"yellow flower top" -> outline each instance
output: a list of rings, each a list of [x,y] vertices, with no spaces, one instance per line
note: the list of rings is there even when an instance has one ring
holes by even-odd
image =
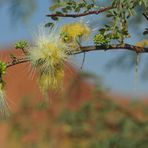
[[[64,75],[64,62],[67,61],[68,56],[66,52],[68,47],[66,45],[61,39],[59,35],[54,33],[46,34],[48,33],[41,32],[37,37],[35,41],[35,45],[34,46],[29,48],[28,53],[29,51],[29,55],[28,55],[33,65],[37,70],[39,73],[39,82],[40,86],[43,91],[43,92],[48,90],[49,88],[54,89],[59,88]]]
[[[46,58],[50,59],[51,64],[50,62],[51,66],[52,64],[55,65],[62,62],[66,55],[63,54],[65,54],[63,50],[59,47],[58,48],[57,43],[52,43],[54,42],[50,43],[49,43],[46,45],[45,46],[42,51],[43,55],[42,58],[44,59],[48,59]]]
[[[74,40],[75,40],[80,37],[84,38],[88,37],[91,33],[91,29],[85,24],[81,22],[74,22],[76,23],[71,23],[63,25],[60,30],[61,34],[64,34],[65,35],[64,38],[65,41]]]
[[[147,47],[148,45],[148,40],[144,40],[139,42],[138,43],[137,41],[136,46],[141,47]]]

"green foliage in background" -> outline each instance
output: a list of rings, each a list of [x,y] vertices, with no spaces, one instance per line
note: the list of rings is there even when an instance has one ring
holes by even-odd
[[[41,102],[33,103],[35,98],[26,97],[21,101],[20,108],[17,112],[13,114],[9,121],[9,144],[16,146],[16,145],[30,148],[34,147],[38,148],[42,147],[44,148],[48,147],[71,148],[123,148],[148,148],[147,134],[148,135],[148,116],[147,104],[141,103],[137,101],[134,101],[125,106],[121,100],[121,104],[116,102],[115,100],[112,100],[106,96],[103,90],[97,87],[93,89],[92,94],[88,101],[85,97],[81,97],[82,102],[78,103],[77,97],[67,96],[64,94],[57,100],[55,100],[59,102],[47,106],[47,102]],[[78,84],[73,86],[73,90],[77,88]],[[75,92],[78,96],[79,91]],[[74,101],[71,106],[72,99]]]
[[[78,143],[73,143],[74,147],[84,147],[82,141],[85,141],[85,147],[92,148],[110,148],[114,147],[121,148],[137,148],[135,147],[146,148],[148,145],[148,143],[146,135],[148,134],[148,119],[144,122],[143,126],[136,123],[132,121],[132,119],[121,112],[118,111],[115,104],[111,101],[107,102],[106,98],[93,98],[93,101],[88,102],[84,103],[77,111],[74,112],[69,110],[64,110],[60,117],[60,123],[61,123],[69,130],[65,130],[71,139],[76,139]],[[146,114],[147,115],[148,111]]]

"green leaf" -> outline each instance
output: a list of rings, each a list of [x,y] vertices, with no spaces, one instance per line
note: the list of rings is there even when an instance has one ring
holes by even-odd
[[[67,11],[68,10],[72,10],[72,7],[70,6],[66,6]]]
[[[143,33],[143,35],[147,35],[148,33],[148,28],[146,28],[146,29]]]
[[[66,6],[66,3],[64,2],[59,2],[61,3],[57,3],[53,5],[50,7],[49,8],[50,11],[54,11],[59,8],[62,7]]]
[[[54,27],[54,23],[48,22],[50,23],[46,23],[45,26],[46,27],[52,27],[50,28]]]
[[[58,17],[56,16],[51,16],[51,19],[55,21],[59,20],[58,19]]]
[[[69,11],[65,8],[62,8],[62,10],[65,14],[66,13]]]
[[[78,6],[75,10],[75,12],[80,12],[81,8],[79,7]]]
[[[56,14],[64,14],[62,12],[58,11],[56,11]]]

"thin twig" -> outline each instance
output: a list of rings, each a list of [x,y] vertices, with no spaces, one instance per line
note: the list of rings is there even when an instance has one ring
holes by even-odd
[[[25,57],[24,58],[18,59],[14,61],[10,62],[7,63],[7,68],[17,65],[23,63],[29,62],[31,60]]]
[[[81,69],[82,69],[85,61],[86,53],[84,51],[83,61],[82,59]]]
[[[144,12],[143,15],[146,19],[148,22],[148,17]]]
[[[91,11],[85,13],[75,14],[49,14],[45,16],[50,17],[73,17],[73,18],[85,16],[94,14],[98,14],[109,10],[114,8],[111,6],[107,6],[109,7],[100,8],[99,10]]]

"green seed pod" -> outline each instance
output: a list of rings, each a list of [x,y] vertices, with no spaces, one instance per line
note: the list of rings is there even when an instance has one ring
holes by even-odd
[[[15,44],[15,48],[18,49],[23,49],[27,47],[28,47],[28,45],[27,41],[25,41],[21,40],[23,41],[19,41]]]
[[[97,34],[96,36],[95,34],[94,40],[93,38],[94,44],[99,45],[103,44],[107,44],[111,41],[109,39],[105,37],[101,34]]]
[[[6,63],[5,63],[1,61],[0,62],[0,73],[1,75],[5,74],[7,66]]]

